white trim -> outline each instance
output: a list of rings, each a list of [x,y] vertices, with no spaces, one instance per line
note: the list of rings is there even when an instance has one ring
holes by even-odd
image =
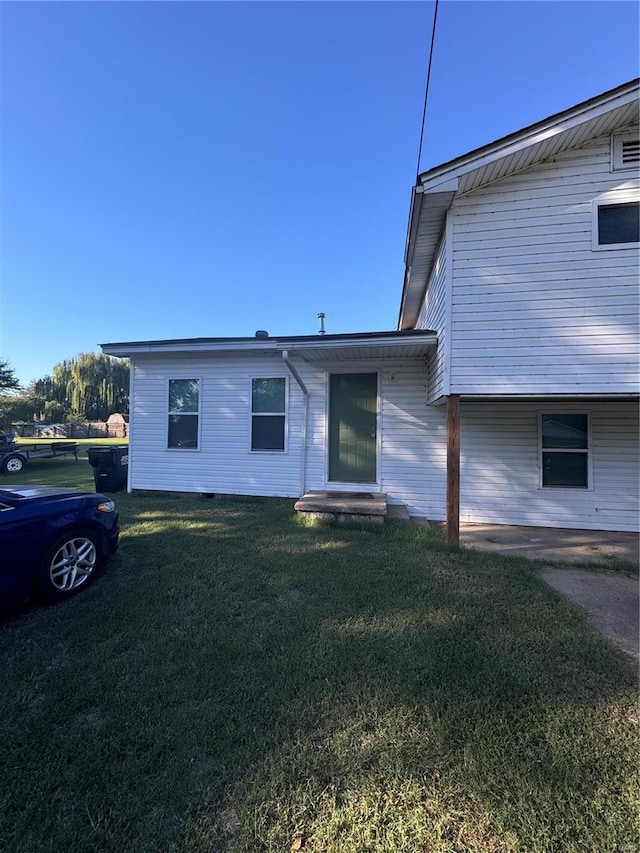
[[[453,211],[450,206],[446,213],[444,237],[445,241],[445,321],[445,342],[443,364],[444,377],[442,395],[447,397],[451,392],[452,383],[451,370],[451,361],[453,329],[452,325],[453,293],[454,234]]]
[[[599,244],[598,211],[600,207],[625,204],[640,204],[640,189],[634,188],[627,189],[618,189],[604,193],[597,197],[592,202],[591,220],[592,226],[592,251],[609,251],[619,249],[637,249],[640,245],[640,240],[628,243],[615,243]]]
[[[197,453],[201,452],[202,446],[202,406],[203,381],[202,376],[172,376],[166,378],[166,387],[165,432],[165,437],[164,448],[165,452],[192,453]],[[198,420],[197,437],[197,448],[168,447],[169,435],[169,415],[192,416],[197,416]],[[170,394],[169,389],[171,381],[194,381],[198,381],[198,412],[171,412],[169,409],[169,402]]]
[[[488,165],[498,160],[573,129],[587,122],[608,114],[615,109],[633,104],[637,100],[638,84],[634,79],[631,84],[627,84],[624,91],[616,90],[550,117],[505,138],[440,166],[436,167],[421,175],[420,180],[424,193],[447,181]],[[599,103],[592,102],[599,99]]]
[[[281,456],[288,454],[289,450],[288,434],[289,432],[289,377],[286,375],[270,375],[258,374],[249,376],[249,412],[248,451],[251,455],[258,454],[262,456],[266,455]],[[253,413],[253,382],[254,380],[275,379],[282,379],[285,384],[285,407],[284,412],[262,412]],[[253,449],[252,443],[253,419],[254,415],[257,416],[267,416],[284,417],[284,446],[282,450],[270,449]]]
[[[325,425],[324,460],[324,487],[326,491],[354,490],[381,491],[382,443],[382,434],[383,428],[381,398],[381,381],[380,368],[358,369],[346,367],[329,368],[325,369],[325,411],[324,415]],[[329,480],[330,421],[330,376],[343,374],[376,375],[376,469],[374,481],[351,483],[347,481]]]
[[[570,404],[566,406],[551,405],[537,411],[538,465],[539,484],[538,488],[546,492],[550,490],[554,492],[563,491],[570,493],[594,491],[593,472],[592,411],[588,409]],[[587,416],[587,449],[542,448],[542,416],[554,414],[578,414]],[[543,486],[543,452],[559,452],[587,454],[587,487],[577,486],[573,487],[565,486]]]

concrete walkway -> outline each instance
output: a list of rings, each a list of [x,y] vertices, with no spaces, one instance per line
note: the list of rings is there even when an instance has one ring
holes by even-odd
[[[551,586],[583,610],[591,624],[620,649],[640,660],[640,582],[631,568],[639,563],[639,535],[634,533],[495,525],[461,524],[460,533],[461,543],[477,549],[522,556],[546,562],[539,575]],[[616,561],[624,561],[630,565],[630,572],[601,570]],[[592,564],[600,571],[569,567],[568,563]]]
[[[585,611],[588,619],[595,628],[619,648],[633,656],[636,660],[640,660],[640,629],[639,606],[640,602],[638,578],[616,572],[600,572],[578,569],[543,566],[540,572],[541,577],[551,586]]]

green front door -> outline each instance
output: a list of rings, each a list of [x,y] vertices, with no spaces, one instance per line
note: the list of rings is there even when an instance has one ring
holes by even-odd
[[[356,374],[330,374],[329,403],[329,481],[372,483],[376,482],[377,412],[377,373],[358,373]]]

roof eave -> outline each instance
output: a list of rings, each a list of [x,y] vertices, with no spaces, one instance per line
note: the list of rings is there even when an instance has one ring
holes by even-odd
[[[472,179],[474,189],[488,181],[487,173],[501,160],[504,170],[501,179],[516,171],[514,164],[520,152],[529,148],[542,159],[542,150],[548,141],[564,135],[565,145],[581,126],[586,127],[599,123],[600,117],[609,115],[628,118],[631,107],[637,106],[640,79],[636,79],[527,127],[423,173],[418,178],[418,184],[413,190],[405,252],[405,272],[398,324],[400,330],[413,328],[417,320],[444,227],[446,211],[452,203],[459,186],[466,192]],[[563,139],[557,139],[558,149],[562,149]],[[527,169],[536,162],[533,155]]]
[[[426,191],[437,189],[442,183],[453,178],[458,178],[470,171],[483,167],[498,159],[508,156],[552,136],[561,134],[584,122],[616,109],[637,101],[640,77],[623,85],[542,120],[420,174],[419,178],[420,184]]]
[[[279,354],[283,352],[294,353],[309,351],[323,351],[327,352],[350,349],[362,349],[370,347],[432,345],[437,342],[437,332],[429,330],[401,334],[397,331],[386,333],[357,333],[353,335],[313,336],[242,340],[226,339],[209,340],[201,339],[107,343],[100,345],[103,353],[118,357],[130,357],[138,355],[198,354],[246,354],[250,355],[269,353]]]

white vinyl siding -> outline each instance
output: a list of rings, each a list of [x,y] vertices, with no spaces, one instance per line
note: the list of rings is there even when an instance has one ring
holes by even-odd
[[[381,491],[387,494],[389,503],[406,503],[410,515],[435,519],[444,518],[446,483],[446,407],[426,406],[427,373],[422,363],[401,363],[391,368],[381,364],[381,424],[383,432],[382,457],[380,462],[381,476]]]
[[[462,521],[618,530],[638,529],[638,404],[618,401],[560,402],[461,401],[461,517]],[[250,377],[282,376],[282,360],[276,356],[211,358],[135,356],[132,400],[130,476],[132,489],[299,497],[301,484],[303,396],[296,383],[288,379],[288,453],[260,454],[250,453]],[[380,489],[391,503],[406,504],[411,515],[442,521],[445,515],[446,462],[446,408],[426,405],[427,372],[422,361],[358,362],[356,369],[379,372]],[[589,412],[590,489],[543,489],[540,485],[538,424],[540,412]],[[349,362],[315,365],[294,361],[309,392],[309,408],[305,480],[306,490],[327,488],[326,473],[327,445],[327,372],[348,367]],[[165,450],[167,379],[200,376],[201,453],[179,454]],[[362,491],[362,484],[340,484],[340,491]]]
[[[451,393],[469,394],[638,393],[639,298],[637,249],[617,247],[601,253],[592,251],[592,203],[640,186],[639,177],[611,172],[610,137],[606,137],[583,149],[565,153],[550,161],[457,199],[453,208],[453,266],[451,362]]]
[[[571,402],[472,402],[463,400],[461,406],[461,521],[480,523],[618,530],[638,530],[638,485],[640,473],[638,459],[638,407],[636,402],[610,401]],[[589,409],[590,442],[590,483],[588,489],[566,488],[542,488],[540,475],[539,428],[539,413],[583,413]]]
[[[206,357],[150,356],[139,355],[134,359],[135,390],[131,415],[132,432],[135,436],[131,465],[131,488],[138,489],[254,495],[297,496],[299,491],[302,396],[293,385],[289,397],[288,424],[288,453],[251,453],[251,376],[282,377],[283,370],[281,358],[265,356],[259,358],[231,357],[212,359]],[[200,454],[177,453],[165,450],[167,393],[167,379],[200,376]]]
[[[130,473],[132,489],[294,497],[300,496],[300,479],[303,396],[295,381],[288,380],[287,453],[250,453],[250,377],[282,377],[282,360],[278,357],[243,358],[239,357],[207,358],[136,356],[132,416],[135,444]],[[327,481],[327,374],[335,370],[379,371],[381,400],[378,427],[380,432],[379,487],[391,503],[406,503],[411,514],[434,518],[442,515],[444,505],[446,438],[445,411],[426,406],[427,371],[421,359],[410,362],[338,362],[312,366],[295,359],[295,364],[309,392],[309,404],[305,482],[306,490],[332,488]],[[201,377],[201,453],[194,456],[167,452],[164,446],[167,378],[181,378],[190,373]],[[340,491],[362,491],[362,484],[340,484]]]
[[[424,301],[417,321],[416,328],[433,330],[438,332],[438,342],[437,347],[432,349],[428,357],[428,400],[431,404],[447,393],[447,371],[446,367],[447,349],[449,342],[448,317],[450,307],[447,303],[448,289],[449,284],[447,273],[447,246],[446,233],[441,240],[435,260],[425,295]]]

